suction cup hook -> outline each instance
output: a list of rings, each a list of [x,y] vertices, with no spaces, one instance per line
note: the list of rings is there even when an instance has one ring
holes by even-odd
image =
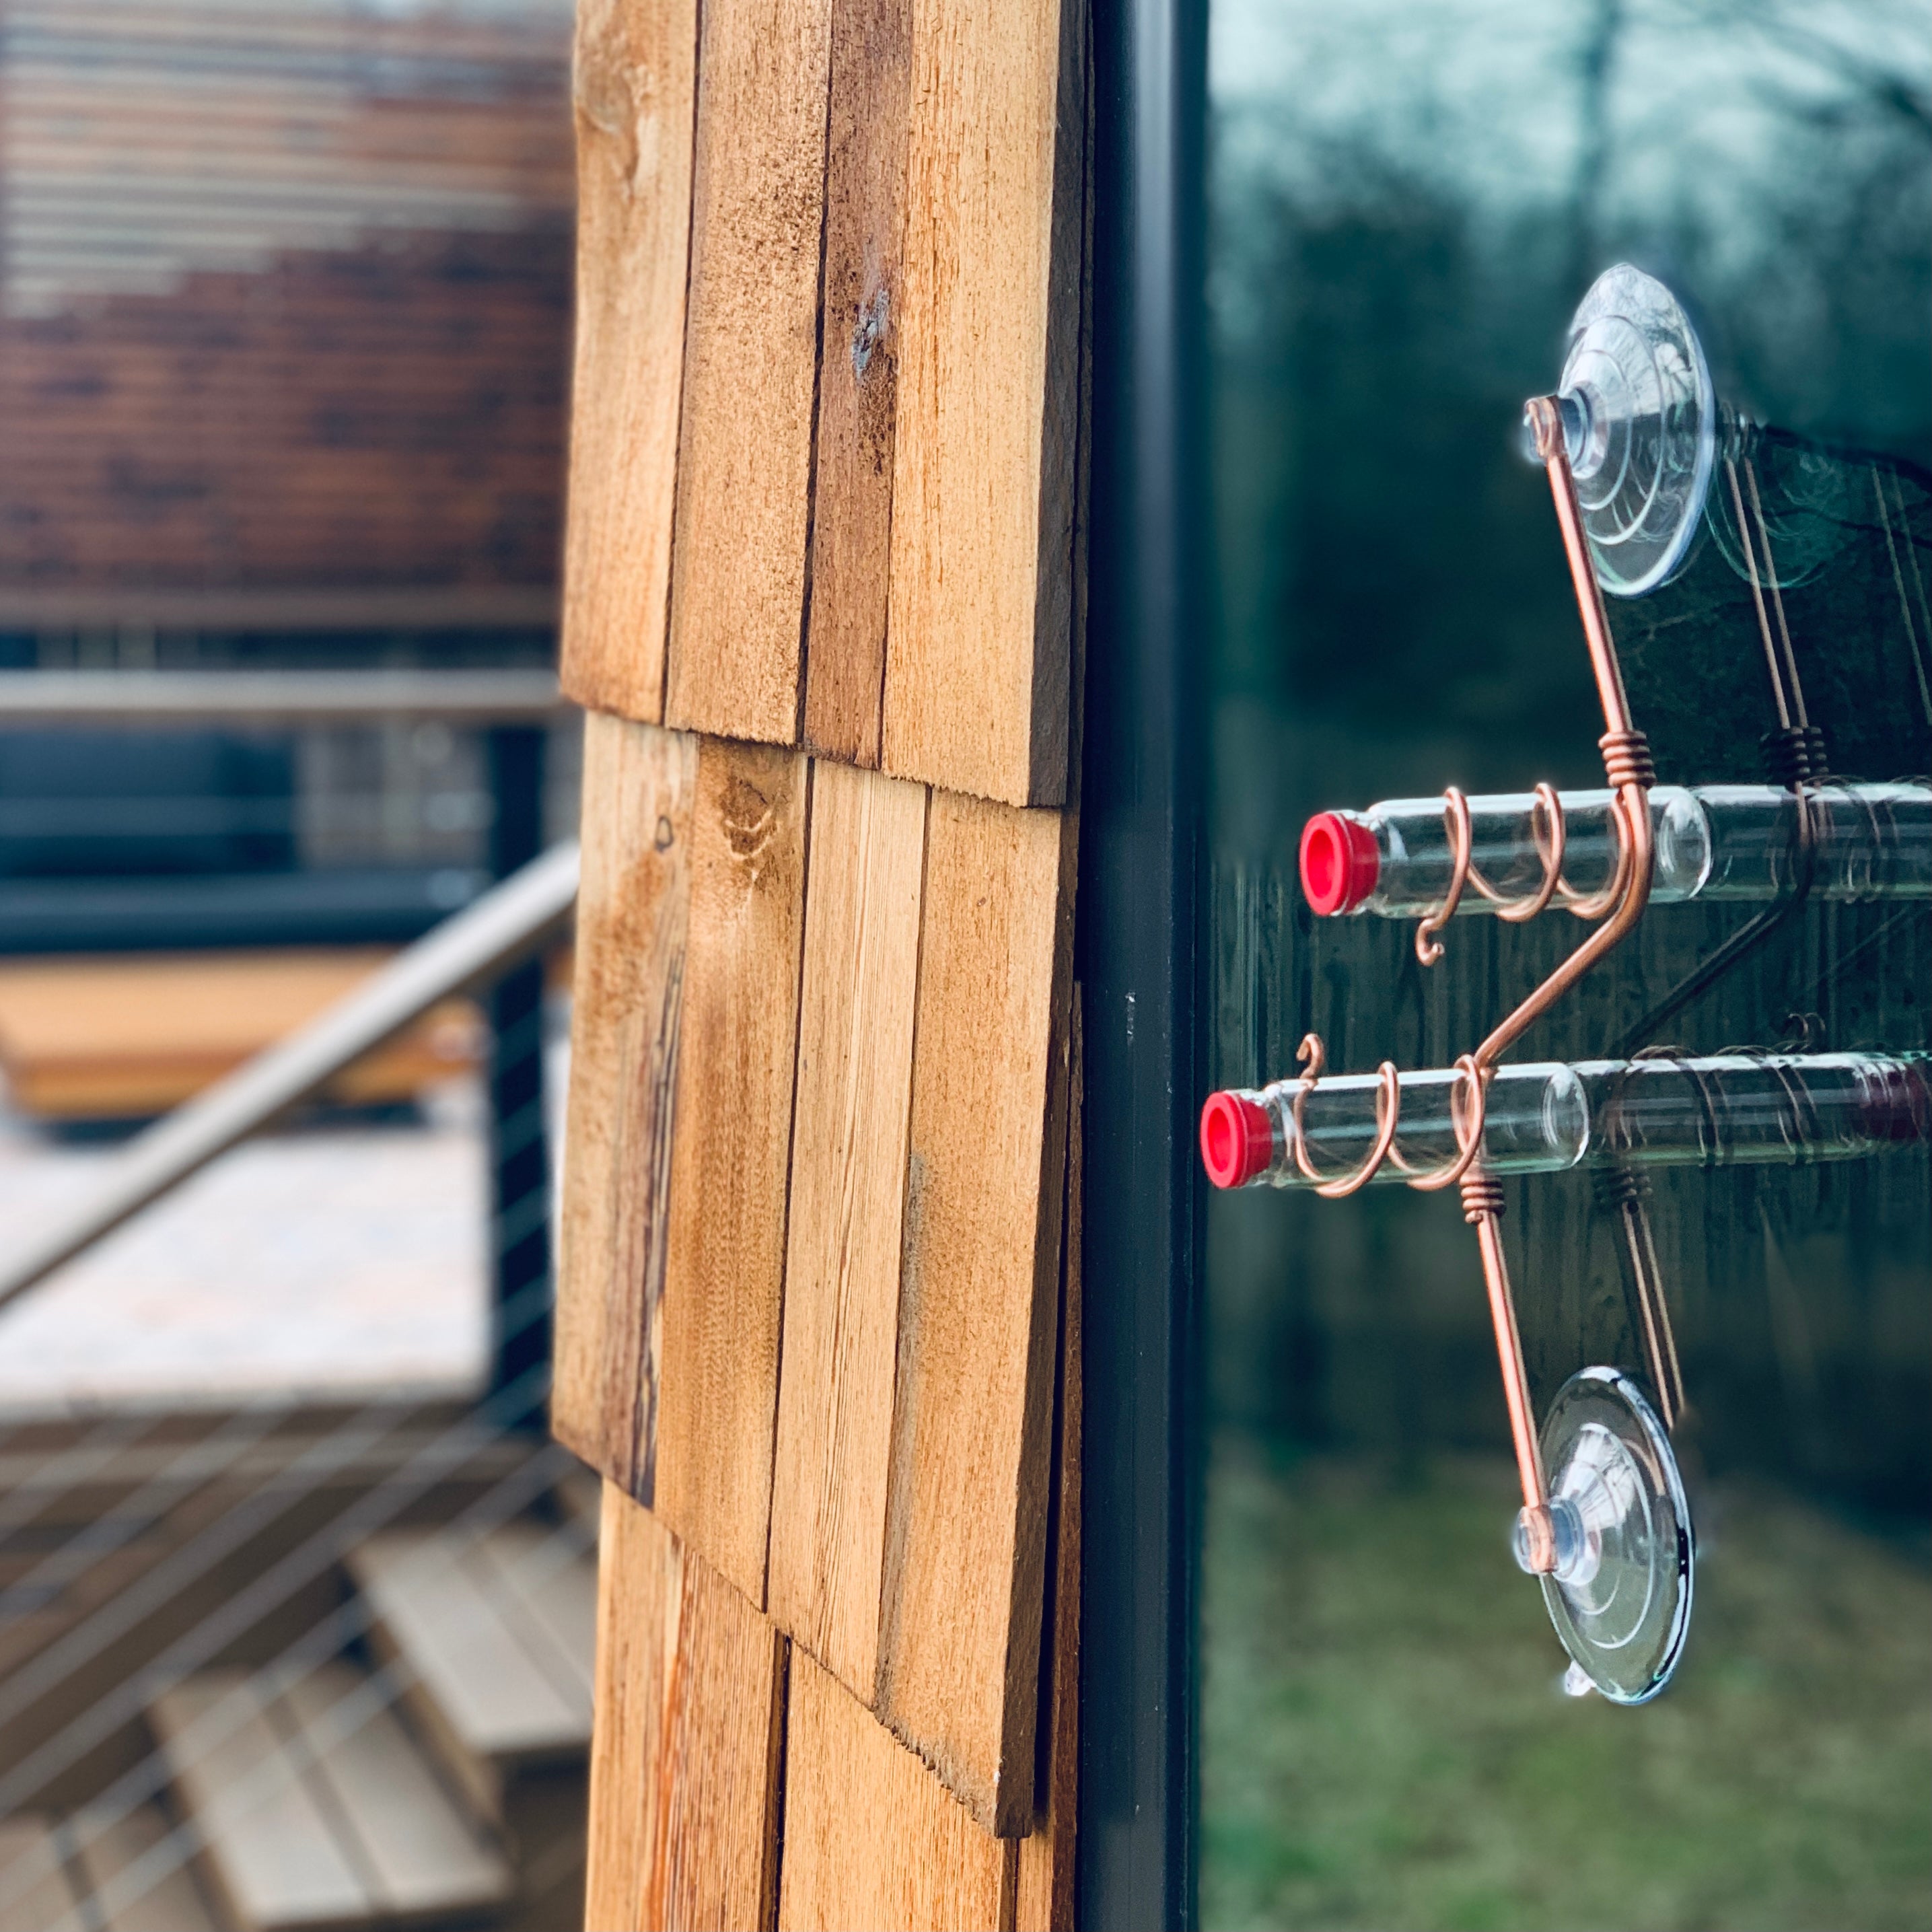
[[[1687,561],[1708,492],[1716,444],[1718,410],[1705,356],[1688,316],[1665,286],[1628,264],[1610,268],[1590,288],[1574,316],[1558,396],[1568,452],[1598,582],[1608,594],[1639,596],[1666,582]]]
[[[1638,1388],[1617,1370],[1598,1366],[1574,1375],[1558,1393],[1540,1432],[1557,1559],[1556,1570],[1540,1578],[1551,1620],[1574,1662],[1565,1688],[1580,1695],[1580,1675],[1610,1701],[1630,1706],[1649,1701],[1667,1684],[1682,1652],[1692,1604],[1694,1542],[1688,1504],[1668,1436]],[[1520,1528],[1517,1561],[1528,1569],[1526,1540]]]

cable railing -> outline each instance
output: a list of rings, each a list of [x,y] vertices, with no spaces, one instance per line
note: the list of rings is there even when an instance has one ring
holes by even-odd
[[[376,668],[344,670],[218,670],[74,671],[39,670],[0,671],[0,726],[186,724],[323,724],[423,718],[447,724],[529,724],[566,713],[570,708],[549,670],[519,669],[442,670]]]
[[[133,1719],[160,1693],[218,1657],[227,1645],[335,1563],[356,1543],[394,1520],[414,1500],[495,1437],[466,1418],[171,1646],[136,1678],[111,1691],[0,1780],[0,1816],[17,1812],[67,1768]],[[198,1720],[187,1748],[153,1748],[95,1796],[68,1828],[82,1840],[98,1835],[215,1755],[248,1717],[248,1705],[236,1698]],[[400,1654],[382,1664],[337,1702],[320,1726],[308,1730],[289,1755],[238,1796],[231,1816],[273,1803],[278,1778],[284,1781],[404,1696],[420,1681],[415,1668]],[[567,1451],[548,1444],[532,1448],[516,1466],[438,1532],[453,1550],[521,1514],[573,1466]],[[368,1634],[374,1613],[359,1595],[318,1619],[269,1660],[249,1668],[252,1681],[296,1680],[339,1655]],[[195,1821],[189,1818],[126,1870],[97,1902],[110,1912],[145,1894],[203,1848]],[[537,1545],[530,1581],[537,1582],[590,1547],[590,1532],[566,1520]],[[29,1875],[0,1874],[0,1918],[25,1892]],[[505,1390],[492,1400],[508,1418],[537,1390]]]
[[[160,1693],[220,1658],[231,1646],[433,1490],[506,1438],[518,1444],[514,1422],[548,1393],[548,1364],[533,1368],[445,1428],[122,1682],[113,1685],[0,1776],[0,1818],[24,1812],[59,1778],[140,1716]],[[0,1684],[0,1730],[18,1724],[62,1686],[75,1682],[120,1639],[195,1585],[217,1564],[299,1504],[320,1479],[395,1430],[404,1417],[392,1405],[369,1403],[289,1465],[283,1482],[269,1484],[202,1528],[129,1589],[115,1594],[60,1640]],[[98,1834],[213,1756],[247,1715],[238,1702],[226,1722],[200,1720],[190,1753],[156,1747],[92,1799],[68,1831]],[[528,1443],[508,1470],[439,1532],[457,1544],[515,1518],[555,1487],[574,1460],[554,1444]],[[314,1623],[266,1662],[250,1666],[250,1678],[308,1672],[336,1657],[367,1635],[374,1612],[356,1595]],[[138,1863],[148,1890],[201,1849],[193,1820],[176,1827]],[[538,1546],[556,1564],[572,1560],[590,1545],[590,1532],[567,1522]],[[400,1657],[375,1673],[386,1693],[358,1721],[401,1697],[418,1679]],[[534,1288],[507,1312],[513,1334],[544,1319],[548,1298]],[[30,1881],[31,1874],[0,1872],[0,1921]],[[273,1774],[238,1801],[243,1810],[273,1801]],[[228,1464],[246,1454],[257,1432],[243,1428],[226,1443]],[[287,1408],[266,1402],[252,1410],[252,1420],[272,1424]]]
[[[311,1022],[134,1138],[116,1159],[108,1177],[81,1204],[22,1246],[0,1270],[0,1309],[230,1148],[269,1125],[446,998],[496,980],[542,946],[567,920],[574,906],[578,876],[578,847],[573,841],[555,847],[401,953]]]
[[[110,1413],[50,1454],[31,1486],[0,1497],[0,1533],[12,1534],[46,1518],[66,1530],[62,1499],[114,1476],[130,1450],[153,1436],[140,1478],[96,1515],[45,1543],[0,1591],[0,1632],[50,1604],[69,1603],[74,1620],[0,1681],[0,1726],[26,1744],[0,1774],[0,1818],[19,1814],[72,1786],[77,1766],[142,1717],[166,1688],[224,1659],[368,1539],[450,1483],[485,1485],[439,1532],[459,1545],[530,1510],[575,1466],[566,1452],[528,1432],[549,1390],[548,1185],[506,1194],[502,1171],[543,1142],[541,1080],[532,1096],[525,1062],[542,1063],[540,953],[566,928],[574,902],[578,860],[574,842],[535,853],[537,722],[560,708],[553,680],[520,674],[0,674],[0,723],[334,721],[417,715],[491,724],[493,776],[520,785],[508,836],[493,836],[492,862],[502,881],[394,957],[332,1007],[127,1142],[85,1198],[14,1249],[0,1269],[0,1309],[15,1301],[230,1148],[276,1123],[446,998],[479,992],[490,1000],[496,1046],[490,1072],[494,1370],[475,1406],[424,1435],[420,1402],[378,1399],[358,1406],[286,1458],[275,1451],[296,1400],[263,1395],[178,1444],[152,1430],[153,1417]],[[245,1712],[230,1715],[207,1712],[188,1733],[154,1745],[60,1823],[70,1857],[217,1754]],[[274,1802],[275,1786],[407,1695],[418,1680],[400,1654],[386,1658],[319,1715],[286,1762],[241,1794],[231,1816]],[[354,1594],[248,1672],[258,1681],[299,1676],[364,1643],[375,1612]],[[344,1502],[203,1616],[191,1616],[192,1592],[217,1566],[232,1563],[332,1483],[344,1486]],[[181,1813],[162,1838],[96,1890],[91,1910],[112,1917],[206,1850],[198,1820]],[[221,1506],[92,1606],[81,1600],[143,1537],[166,1529],[204,1496]],[[568,1520],[526,1552],[534,1582],[582,1556],[593,1532]],[[0,1870],[0,1920],[24,1897],[31,1873]],[[132,1671],[122,1654],[151,1631],[165,1640]],[[70,1716],[61,1707],[92,1678],[105,1685]],[[58,1712],[61,1720],[36,1742],[34,1720]]]

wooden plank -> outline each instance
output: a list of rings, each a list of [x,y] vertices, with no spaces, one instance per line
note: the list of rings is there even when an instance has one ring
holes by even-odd
[[[586,740],[586,842],[563,1212],[554,1427],[569,1446],[660,1513],[756,1601],[762,1601],[771,1478],[804,883],[808,761],[796,754],[595,718]]]
[[[60,956],[0,962],[0,1058],[14,1105],[38,1116],[62,1118],[127,1116],[166,1111],[317,1016],[394,956],[391,948],[272,950],[112,957]],[[476,1062],[481,1020],[469,1001],[444,1001],[396,1040],[368,1057],[331,1084],[338,1097],[366,1101],[407,1098],[429,1082],[448,1078]]]
[[[1075,1844],[1077,1824],[1082,1427],[1083,1415],[1081,1245],[1083,1192],[1083,1090],[1080,988],[1076,986],[1072,1003],[1066,1182],[1061,1265],[1061,1300],[1048,1598],[1042,1666],[1042,1722],[1036,1754],[1035,1827],[1018,1847],[1016,1932],[1071,1932],[1074,1924]]]
[[[462,1544],[434,1531],[398,1530],[368,1538],[350,1552],[346,1564],[368,1604],[385,1654],[398,1659],[404,1681],[430,1702],[469,1754],[503,1767],[578,1760],[588,1744],[588,1711],[559,1688],[526,1647],[521,1631],[504,1616],[492,1588],[483,1586],[460,1560]]]
[[[1014,803],[1058,804],[1066,796],[1078,400],[1084,105],[1082,0],[959,9],[940,0],[913,0],[911,112],[897,395],[883,764],[889,771]]]
[[[301,1774],[298,1766],[267,1719],[261,1690],[242,1671],[221,1670],[199,1674],[160,1694],[150,1707],[150,1717],[172,1771],[174,1785],[206,1838],[202,1868],[231,1921],[252,1930],[350,1924],[370,1917],[375,1903]]]
[[[1005,1837],[1030,1827],[1058,1297],[1075,824],[1072,813],[1028,812],[935,792],[929,816],[894,1419],[876,1708],[986,1825]]]
[[[561,1691],[590,1712],[592,1695],[596,1593],[594,1545],[588,1559],[583,1551],[586,1534],[574,1521],[559,1526],[518,1520],[500,1526],[476,1539],[464,1558],[491,1590],[503,1615],[517,1618],[528,1648]]]
[[[793,1654],[787,1735],[784,1844],[777,1922],[787,1932],[837,1932],[860,1926],[879,1932],[986,1932],[1012,1924],[1013,1850],[983,1830],[930,1772],[830,1674],[796,1649]]]
[[[270,1718],[290,1748],[314,1754],[308,1778],[320,1787],[362,1853],[376,1903],[388,1915],[467,1914],[507,1902],[514,1876],[502,1852],[486,1840],[452,1800],[385,1700],[388,1693],[358,1669],[340,1663],[325,1665],[284,1688],[268,1708]]]
[[[770,1924],[776,1874],[778,1802],[787,1646],[748,1601],[614,1485],[605,1486],[599,1586],[597,1720],[592,1754],[586,1924],[613,1932],[660,1928],[733,1932]]]
[[[656,1433],[646,1451],[656,1510],[665,1522],[757,1604],[763,1605],[772,1476],[804,896],[808,765],[804,756],[766,747],[702,740],[692,817],[688,938],[675,1088],[676,1130],[671,1150]]]
[[[910,78],[910,0],[833,0],[823,304],[815,455],[804,735],[808,746],[842,760],[874,767],[880,763],[889,585],[898,338]]]
[[[45,1818],[28,1814],[0,1821],[0,1932],[80,1932],[84,1923],[64,1860],[62,1848],[55,1827]]]
[[[84,1809],[71,1821],[78,1863],[89,1889],[91,1906],[106,1932],[219,1932],[190,1870],[185,1834],[176,1834],[157,1805],[141,1804],[118,1815]]]
[[[696,0],[583,0],[578,10],[574,92],[578,163],[576,332],[560,675],[564,689],[581,703],[656,722],[662,712],[689,244],[698,32]]]
[[[831,0],[706,0],[702,14],[691,266],[675,526],[666,722],[724,735],[790,744],[800,724],[825,163]]]
[[[685,970],[692,808],[697,785],[698,750],[694,739],[592,712],[585,722],[582,873],[577,908],[572,1058],[560,1214],[552,1427],[560,1439],[596,1469],[649,1501],[653,1472],[646,1450],[655,1438],[673,1102]]]
[[[677,1598],[680,1578],[676,1546],[668,1534],[613,1480],[602,1485],[594,1720],[590,1762],[585,1911],[585,1926],[629,1932],[639,1927],[657,1817],[646,1803],[642,1774],[646,1743],[661,1724],[666,1626]]]
[[[522,1631],[504,1617],[491,1588],[484,1588],[459,1564],[460,1548],[429,1530],[394,1530],[355,1546],[345,1564],[370,1609],[369,1646],[380,1661],[398,1671],[403,1700],[451,1776],[482,1814],[501,1820],[506,1774],[536,1766],[578,1763],[590,1742],[590,1714],[580,1698],[567,1694],[527,1650]]]
[[[873,1694],[885,1522],[927,800],[923,788],[821,760],[814,772],[770,1556],[770,1604],[775,1620],[868,1702]]]

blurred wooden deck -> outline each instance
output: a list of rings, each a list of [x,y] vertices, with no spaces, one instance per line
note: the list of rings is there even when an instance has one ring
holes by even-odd
[[[0,1061],[15,1108],[42,1119],[136,1118],[170,1109],[305,1022],[347,992],[392,956],[386,948],[38,958],[0,962]],[[482,1021],[469,1001],[450,1000],[332,1084],[330,1098],[358,1104],[403,1100],[474,1065],[481,1046]]]

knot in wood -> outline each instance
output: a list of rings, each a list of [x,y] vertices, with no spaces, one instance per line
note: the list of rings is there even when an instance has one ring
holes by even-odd
[[[734,778],[726,788],[722,801],[722,824],[733,856],[748,863],[754,863],[771,841],[776,817],[770,800],[754,785],[742,778]]]
[[[890,291],[884,285],[878,286],[860,308],[851,338],[851,357],[855,376],[862,380],[875,350],[884,340],[890,323]]]

